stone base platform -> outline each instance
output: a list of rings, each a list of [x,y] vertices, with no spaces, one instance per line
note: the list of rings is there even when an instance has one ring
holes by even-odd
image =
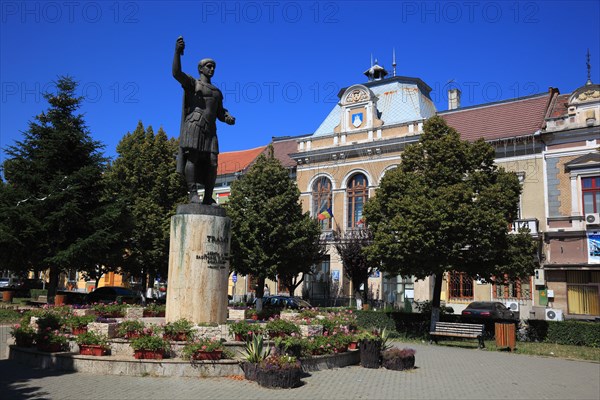
[[[129,355],[120,354],[100,357],[79,355],[75,352],[48,353],[40,352],[32,348],[24,348],[11,345],[9,351],[9,358],[22,364],[37,368],[79,372],[102,375],[148,376],[163,377],[221,377],[239,375],[244,375],[239,360],[198,361],[192,362],[179,358],[171,358],[160,360],[138,360]],[[305,372],[356,365],[360,362],[360,351],[349,351],[348,352],[331,355],[317,356],[310,359],[302,360],[302,365]]]

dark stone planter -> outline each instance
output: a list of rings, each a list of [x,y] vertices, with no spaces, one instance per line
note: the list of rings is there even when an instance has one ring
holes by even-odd
[[[380,367],[381,363],[381,352],[382,340],[363,340],[360,344],[360,363],[362,367],[367,368],[371,368],[376,369]]]
[[[293,388],[299,386],[301,382],[302,370],[301,368],[270,370],[259,368],[257,368],[256,381],[260,386],[268,388]]]
[[[244,372],[245,378],[246,379],[252,381],[256,381],[257,377],[258,363],[245,362],[241,365]]]
[[[39,343],[35,346],[37,346],[37,350],[43,352],[61,352],[62,350],[62,345],[59,343],[49,343],[51,344],[43,343]]]
[[[399,357],[393,358],[383,361],[383,365],[386,369],[395,370],[400,370],[413,369],[415,365],[415,356]]]
[[[16,346],[29,348],[33,346],[34,342],[33,338],[29,337],[17,337],[16,339],[15,337]]]

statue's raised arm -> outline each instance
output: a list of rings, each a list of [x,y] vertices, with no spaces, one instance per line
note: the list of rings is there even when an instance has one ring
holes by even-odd
[[[183,84],[186,78],[186,74],[183,73],[181,67],[181,57],[184,53],[185,43],[182,36],[178,37],[176,42],[175,51],[172,68],[172,73],[174,78]]]

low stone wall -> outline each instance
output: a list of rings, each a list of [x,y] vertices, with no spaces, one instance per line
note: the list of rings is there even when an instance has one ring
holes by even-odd
[[[351,365],[355,365],[360,363],[360,351],[356,350],[351,350],[346,352],[332,355],[314,356],[308,359],[302,359],[302,369],[306,372],[345,367]]]
[[[112,356],[125,357],[133,357],[134,352],[130,345],[130,343],[127,339],[117,338],[109,341]],[[241,342],[225,342],[224,347],[233,353],[235,357],[241,359],[244,353],[244,344]],[[170,358],[181,358],[183,349],[186,343],[185,342],[171,341],[169,354]],[[78,347],[75,347],[73,351],[78,353]]]
[[[192,362],[178,358],[171,358],[160,360],[138,360],[133,358],[133,351],[125,349],[125,340],[121,340],[118,345],[123,347],[119,350],[113,347],[113,353],[109,356],[96,357],[79,355],[76,343],[70,348],[70,352],[56,353],[43,353],[31,348],[23,348],[11,345],[9,351],[9,359],[13,360],[22,364],[37,368],[80,372],[103,375],[149,376],[164,377],[174,376],[183,377],[222,377],[236,375],[244,375],[239,360],[197,361]],[[360,351],[351,351],[349,352],[315,357],[302,360],[302,367],[305,372],[356,365],[360,362]],[[112,341],[111,346],[117,345],[116,341]]]
[[[85,356],[69,353],[43,353],[28,349],[11,346],[9,358],[17,362],[37,368],[80,372],[103,375],[149,376],[164,377],[174,376],[183,377],[220,377],[244,374],[237,360],[202,361],[191,363],[185,360],[179,359],[149,360],[138,360],[131,357],[102,356],[104,357]]]

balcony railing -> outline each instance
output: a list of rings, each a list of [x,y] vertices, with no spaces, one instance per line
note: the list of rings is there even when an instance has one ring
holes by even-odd
[[[528,229],[532,236],[537,236],[539,233],[539,221],[533,217],[528,219],[521,219],[515,220],[512,224],[511,233],[518,233],[522,229]]]

